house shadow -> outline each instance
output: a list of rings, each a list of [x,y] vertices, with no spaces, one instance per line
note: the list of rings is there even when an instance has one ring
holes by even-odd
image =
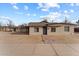
[[[27,33],[23,32],[12,32],[11,35],[29,35]]]

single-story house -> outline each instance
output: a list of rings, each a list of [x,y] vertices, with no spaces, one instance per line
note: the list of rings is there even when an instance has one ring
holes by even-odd
[[[26,26],[20,25],[13,28],[13,30],[14,32],[27,34],[29,35],[29,26]]]
[[[46,21],[41,21],[43,22],[31,22],[28,24],[29,30],[29,35],[56,35],[60,34],[58,35],[63,34],[61,35],[66,34],[73,34],[74,32],[74,30],[75,24],[69,23],[50,23]]]
[[[20,28],[20,32],[25,33],[29,35],[29,26],[21,26]]]
[[[1,31],[9,32],[13,30],[14,29],[7,26],[1,26],[0,28],[0,32]]]

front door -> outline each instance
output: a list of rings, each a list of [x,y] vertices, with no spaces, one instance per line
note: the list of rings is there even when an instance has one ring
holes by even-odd
[[[43,35],[47,35],[47,27],[43,27]]]
[[[29,35],[29,27],[26,27],[26,34]]]

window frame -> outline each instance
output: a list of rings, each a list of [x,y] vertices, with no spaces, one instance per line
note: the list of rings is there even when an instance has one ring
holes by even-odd
[[[34,27],[34,32],[39,32],[39,27]]]
[[[56,32],[56,27],[51,27],[51,32]]]
[[[64,30],[65,32],[69,32],[70,31],[70,27],[68,26],[64,26]]]

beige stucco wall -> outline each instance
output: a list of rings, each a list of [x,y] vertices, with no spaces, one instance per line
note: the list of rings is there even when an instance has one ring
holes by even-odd
[[[74,26],[70,25],[61,25],[60,27],[56,27],[56,32],[51,32],[51,27],[47,27],[47,35],[57,35],[70,34],[74,34]],[[34,32],[34,27],[29,27],[29,35],[43,35],[43,27],[39,27],[39,32]],[[70,31],[69,32],[65,32],[64,30],[64,26],[69,26],[70,27]]]
[[[51,27],[46,28],[49,29],[47,31],[48,35],[54,35],[62,33],[62,28],[64,27],[58,27],[56,28],[56,32],[51,32]]]
[[[73,34],[74,32],[74,26],[68,25],[61,25],[61,27],[57,27],[56,30],[56,32],[51,32],[51,27],[48,27],[48,32],[47,30],[48,35],[58,35],[69,34]],[[64,30],[64,26],[69,26],[70,27],[70,31],[69,32],[65,32]]]
[[[29,27],[29,35],[42,35],[43,33],[43,28],[41,27],[39,27],[39,32],[34,32],[34,27]]]

